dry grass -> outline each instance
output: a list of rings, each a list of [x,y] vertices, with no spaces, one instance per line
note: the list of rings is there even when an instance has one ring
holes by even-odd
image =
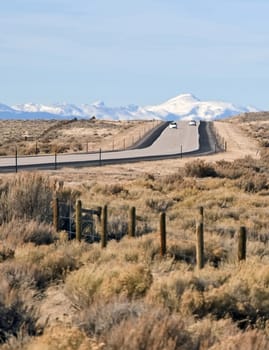
[[[127,320],[122,322],[120,325],[113,328],[113,332],[110,332],[105,339],[107,349],[124,349],[128,350],[135,349],[154,349],[158,350],[165,349],[169,350],[176,349],[186,350],[193,349],[193,350],[198,346],[193,341],[188,331],[184,330],[184,324],[181,318],[175,315],[172,316],[165,312],[156,308],[140,316],[139,318],[135,317],[131,317]]]
[[[36,349],[45,350],[100,350],[103,348],[101,344],[99,346],[95,339],[89,339],[84,332],[75,327],[65,327],[58,325],[58,326],[46,329],[43,335],[36,339],[30,339],[29,344],[22,349],[33,350],[38,350]]]
[[[129,298],[136,298],[144,296],[152,281],[152,277],[150,271],[145,266],[141,265],[126,263],[124,267],[120,265],[111,267],[112,263],[110,262],[108,270],[108,265],[104,264],[98,268],[95,266],[82,268],[69,275],[66,281],[66,294],[78,307],[83,308],[100,299],[107,300],[111,299],[114,296],[123,296]]]
[[[30,242],[36,245],[46,245],[51,244],[57,240],[58,240],[58,236],[56,232],[52,226],[45,223],[40,223],[36,221],[23,219],[22,220],[18,219],[14,219],[9,222],[2,225],[0,234],[0,238],[4,243],[9,249],[13,249],[24,244]]]
[[[53,187],[49,178],[37,173],[21,173],[16,176],[1,181],[0,196],[0,223],[8,222],[14,218],[34,219],[40,221],[44,221],[51,222],[52,215],[51,204],[53,193]]]
[[[266,349],[269,345],[269,301],[268,194],[268,176],[269,166],[266,147],[261,153],[261,157],[243,157],[232,162],[222,159],[172,160],[80,169],[66,169],[57,172],[25,173],[1,176],[0,276],[0,349],[188,349],[192,350],[241,349]],[[92,244],[70,241],[55,232],[51,225],[51,201],[56,189],[61,200],[74,202],[78,198],[82,199],[83,207],[94,208],[108,204],[108,217],[110,237],[122,238],[110,240],[105,250],[98,243]],[[195,231],[200,206],[204,206],[205,246],[205,269],[196,270]],[[239,264],[237,260],[237,232],[241,225],[248,227],[247,260]],[[160,255],[159,220],[160,213],[165,210],[167,220],[167,254],[163,259]],[[131,206],[136,206],[137,237],[132,240],[126,236],[129,210]],[[65,136],[81,126],[75,123],[59,127]],[[95,228],[100,234],[100,224],[96,217]],[[64,182],[64,186],[53,186]]]

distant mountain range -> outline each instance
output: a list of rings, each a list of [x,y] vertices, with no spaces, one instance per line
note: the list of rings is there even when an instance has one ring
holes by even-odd
[[[91,104],[85,104],[78,106],[66,103],[49,105],[37,104],[32,103],[10,106],[0,104],[0,119],[51,119],[90,118],[94,117],[98,119],[115,120],[133,120],[137,119],[150,120],[154,119],[167,120],[187,120],[192,119],[209,121],[228,117],[246,112],[255,112],[259,110],[253,107],[240,107],[230,103],[215,101],[202,101],[191,94],[181,94],[161,104],[152,106],[146,106],[142,107],[134,105],[130,105],[119,107],[108,107],[102,101],[98,101]]]

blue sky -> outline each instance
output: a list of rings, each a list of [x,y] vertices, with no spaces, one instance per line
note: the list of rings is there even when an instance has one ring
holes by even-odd
[[[10,105],[29,102],[44,103],[66,102],[80,104],[103,100],[107,105],[114,106],[133,104],[143,105],[157,104],[182,93],[192,93],[202,100],[220,100],[241,105],[252,105],[265,110],[269,110],[268,86],[269,78],[269,26],[268,22],[269,0],[202,0],[139,0],[133,1],[119,0],[10,0],[0,2],[0,102]]]

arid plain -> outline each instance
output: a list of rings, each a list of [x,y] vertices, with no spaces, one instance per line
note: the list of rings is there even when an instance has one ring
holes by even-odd
[[[268,129],[268,113],[249,114],[214,123],[218,134],[227,142],[227,151],[203,157],[144,162],[84,168],[68,168],[52,171],[0,174],[0,281],[0,349],[184,349],[188,350],[265,349],[269,347],[269,285],[268,281],[269,249],[268,198],[269,194]],[[4,137],[0,148],[3,154],[12,154],[16,144],[21,153],[60,151],[82,151],[107,147],[111,149],[126,147],[154,127],[157,122],[109,122],[97,121],[45,122],[28,124],[24,122],[1,122]],[[57,232],[52,224],[52,200],[56,194],[62,202],[67,201],[73,204],[80,199],[84,208],[108,207],[108,231],[114,239],[109,240],[106,248],[102,249],[100,243],[89,244],[82,236],[82,241],[68,240],[64,231]],[[204,234],[205,268],[196,269],[196,225],[199,218],[200,207],[204,207]],[[243,226],[247,229],[247,255],[245,261],[237,262],[238,230]],[[160,256],[160,215],[166,212],[167,251],[164,257]],[[127,234],[128,214],[131,207],[136,207],[136,238],[129,238]],[[97,234],[100,230],[100,224],[97,219],[93,226]]]

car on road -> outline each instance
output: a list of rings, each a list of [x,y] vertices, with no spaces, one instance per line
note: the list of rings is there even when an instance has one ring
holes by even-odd
[[[173,122],[170,122],[169,127],[170,128],[177,128],[177,123],[175,121],[171,121]]]
[[[196,126],[196,121],[194,120],[190,120],[189,123],[190,126]]]

